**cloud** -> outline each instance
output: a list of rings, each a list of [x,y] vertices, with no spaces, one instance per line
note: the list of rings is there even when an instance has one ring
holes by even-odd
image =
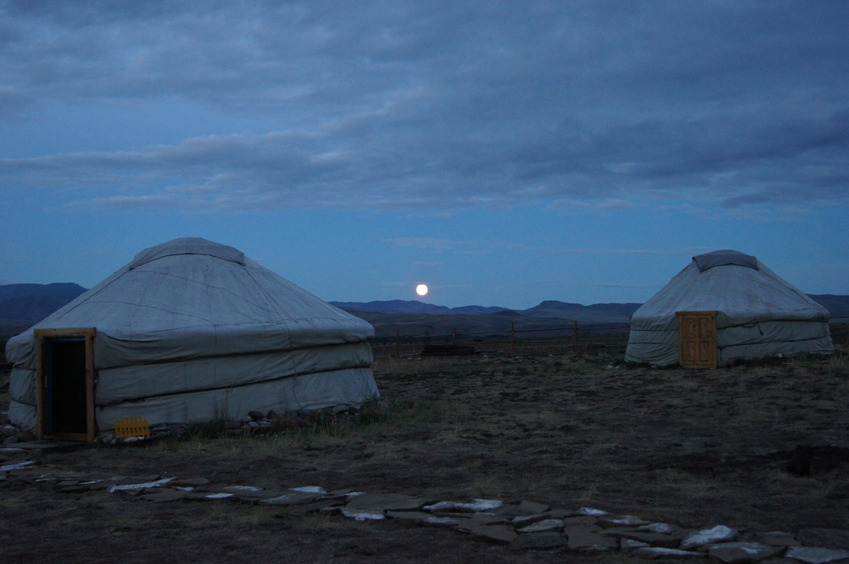
[[[684,248],[658,249],[597,249],[575,248],[560,248],[550,249],[551,252],[563,254],[596,254],[600,255],[607,254],[614,254],[625,255],[629,254],[640,255],[695,255],[714,250],[707,247],[688,247]]]
[[[694,6],[690,4],[542,3],[439,2],[250,4],[222,2],[201,11],[182,2],[158,2],[148,7],[125,3],[6,3],[0,38],[0,71],[6,82],[0,92],[0,124],[12,134],[14,122],[44,112],[108,106],[141,133],[129,150],[52,153],[0,160],[0,185],[65,191],[73,205],[100,209],[157,208],[219,213],[290,208],[342,207],[423,213],[444,213],[470,207],[502,207],[543,202],[555,209],[619,210],[670,199],[731,210],[764,204],[788,206],[849,200],[849,67],[849,5],[839,2],[770,4],[732,3]],[[215,122],[193,124],[212,133],[163,142],[169,123],[145,123],[145,115],[165,115],[187,106],[238,125],[216,133]],[[81,135],[55,126],[56,136]]]
[[[451,251],[466,254],[475,254],[487,252],[493,248],[507,246],[501,243],[490,241],[456,240],[436,238],[418,237],[397,237],[384,240],[398,247],[410,247],[441,252],[446,252]]]

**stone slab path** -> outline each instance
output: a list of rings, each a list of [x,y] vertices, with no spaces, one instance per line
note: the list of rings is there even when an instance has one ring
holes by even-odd
[[[249,485],[214,484],[202,477],[184,478],[173,476],[98,476],[59,471],[30,460],[0,466],[0,481],[12,480],[53,487],[59,494],[101,491],[135,500],[157,503],[226,501],[278,506],[295,515],[316,513],[363,521],[393,520],[411,526],[441,528],[502,544],[514,550],[566,550],[581,553],[601,553],[620,552],[645,559],[674,559],[709,558],[731,564],[750,562],[799,562],[807,564],[849,563],[849,530],[818,528],[803,529],[794,533],[777,531],[763,532],[739,531],[722,525],[700,530],[684,529],[673,524],[647,521],[633,515],[615,515],[599,509],[584,507],[572,509],[553,507],[537,500],[511,504],[491,499],[455,500],[436,500],[400,493],[382,494],[352,491],[328,491],[319,486],[304,486],[273,491]]]

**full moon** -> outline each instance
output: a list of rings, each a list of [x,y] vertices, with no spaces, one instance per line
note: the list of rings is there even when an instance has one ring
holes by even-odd
[[[420,284],[416,286],[416,293],[420,296],[424,296],[428,293],[429,289],[427,285],[425,284]]]

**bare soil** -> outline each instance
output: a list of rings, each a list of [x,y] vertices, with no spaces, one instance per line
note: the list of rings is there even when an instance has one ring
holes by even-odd
[[[565,508],[587,506],[695,528],[722,524],[748,531],[795,531],[805,527],[849,528],[849,360],[841,353],[830,359],[805,359],[700,371],[616,366],[617,355],[596,351],[574,355],[560,346],[513,351],[503,343],[475,343],[488,354],[438,358],[378,356],[373,369],[385,403],[374,421],[287,430],[274,435],[216,439],[162,440],[135,447],[82,446],[44,453],[0,453],[0,465],[33,458],[52,471],[76,471],[89,475],[204,477],[215,483],[270,487],[315,485],[376,493],[403,493],[438,500],[501,499],[506,502],[537,501]],[[388,562],[485,561],[493,562],[626,561],[625,555],[587,556],[556,550],[520,552],[450,530],[404,526],[392,521],[362,523],[338,517],[296,515],[284,509],[224,501],[155,503],[102,491],[68,493],[29,481],[0,480],[0,560],[7,562],[196,562]]]

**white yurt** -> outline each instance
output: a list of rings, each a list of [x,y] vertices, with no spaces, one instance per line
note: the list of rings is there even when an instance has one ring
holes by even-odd
[[[739,359],[753,359],[806,353],[831,355],[833,347],[829,331],[829,312],[769,269],[755,257],[733,250],[720,250],[693,257],[693,261],[632,315],[626,361],[665,366],[679,363],[679,349],[683,338],[679,334],[679,321],[687,314],[705,312],[712,314],[710,323],[714,341],[709,352],[714,356],[716,365],[722,366]]]
[[[368,340],[375,332],[370,324],[331,305],[249,259],[238,249],[199,238],[181,238],[141,251],[129,264],[8,343],[5,354],[12,365],[9,417],[12,423],[46,437],[90,439],[98,432],[110,430],[116,421],[128,417],[143,417],[150,424],[243,419],[249,411],[280,413],[342,405],[356,406],[380,396],[371,370],[372,354]]]

